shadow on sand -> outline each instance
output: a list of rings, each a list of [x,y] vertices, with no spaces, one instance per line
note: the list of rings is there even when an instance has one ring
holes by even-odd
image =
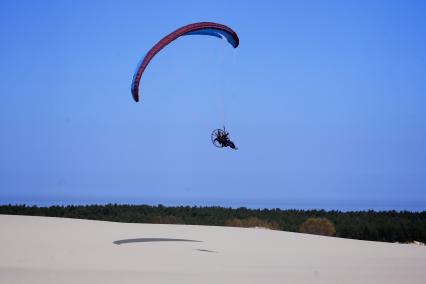
[[[117,245],[127,244],[131,243],[150,242],[202,242],[202,241],[186,239],[166,238],[137,238],[133,239],[125,239],[114,241],[113,243]]]
[[[217,253],[217,251],[210,250],[206,249],[195,249],[198,251],[202,252]]]

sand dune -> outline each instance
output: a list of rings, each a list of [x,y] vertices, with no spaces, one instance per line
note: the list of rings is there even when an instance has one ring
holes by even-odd
[[[57,218],[0,215],[0,283],[189,283],[425,283],[426,275],[426,248],[421,246],[360,241],[267,230],[223,227],[178,225],[132,224]]]

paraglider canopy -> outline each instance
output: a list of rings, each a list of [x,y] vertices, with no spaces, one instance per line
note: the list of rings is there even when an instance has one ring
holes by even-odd
[[[139,100],[139,87],[141,78],[146,68],[151,60],[159,51],[172,42],[178,38],[185,35],[205,35],[212,36],[224,39],[235,48],[237,48],[239,44],[239,39],[235,31],[228,27],[224,25],[216,23],[210,22],[198,22],[200,23],[195,23],[184,26],[178,29],[166,36],[162,39],[150,49],[144,58],[139,63],[133,76],[131,90],[133,98],[137,103]]]

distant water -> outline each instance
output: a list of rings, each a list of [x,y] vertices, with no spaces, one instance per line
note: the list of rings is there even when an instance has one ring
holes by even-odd
[[[77,205],[106,204],[110,203],[139,205],[143,204],[152,205],[156,205],[161,204],[165,206],[216,206],[237,208],[244,207],[255,209],[271,208],[288,209],[299,209],[303,210],[314,209],[349,211],[356,211],[373,210],[378,211],[393,210],[400,211],[404,210],[411,211],[426,211],[426,201],[418,200],[414,201],[388,200],[329,200],[325,201],[317,200],[296,200],[290,201],[276,200],[272,201],[250,200],[220,200],[206,199],[202,200],[192,199],[151,198],[147,199],[139,198],[135,198],[111,197],[107,198],[101,197],[97,198],[93,197],[88,198],[68,197],[55,198],[49,197],[4,197],[0,196],[0,204],[21,204],[42,206],[61,205]]]

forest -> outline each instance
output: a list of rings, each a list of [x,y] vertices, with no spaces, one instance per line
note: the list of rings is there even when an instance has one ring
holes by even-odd
[[[340,211],[280,209],[251,209],[243,207],[239,208],[180,206],[170,207],[166,206],[106,204],[108,205],[76,205],[43,207],[22,205],[0,205],[0,214],[59,217],[119,222],[136,223],[181,224],[219,226],[262,227],[277,230],[308,233],[354,239],[375,241],[408,243],[413,241],[426,242],[426,211],[419,212],[401,211],[356,211],[344,212]]]

